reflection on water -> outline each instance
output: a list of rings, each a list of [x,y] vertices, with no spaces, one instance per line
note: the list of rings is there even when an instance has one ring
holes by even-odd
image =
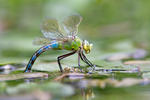
[[[16,80],[11,81],[11,84],[19,85],[23,83],[27,83],[26,87],[28,84],[29,83],[36,83],[35,85],[40,88],[35,88],[38,89],[43,89],[39,86],[42,85],[46,87],[46,88],[50,86],[54,87],[51,84],[46,86],[45,83],[47,82],[51,83],[53,79],[57,77],[61,80],[58,81],[63,84],[68,85],[75,89],[75,94],[73,95],[77,95],[80,99],[85,100],[135,100],[133,97],[137,100],[139,100],[137,97],[141,96],[143,99],[146,94],[145,100],[146,99],[150,97],[144,92],[149,88],[150,80],[150,79],[146,78],[140,78],[138,77],[142,75],[139,75],[138,69],[128,70],[112,69],[114,70],[100,69],[98,70],[94,71],[98,73],[94,74],[80,73],[67,73],[61,74],[58,72],[60,74],[52,76],[54,75],[53,74],[48,72],[43,73],[43,75],[48,77],[39,77],[42,75],[42,73],[38,72],[34,73],[19,73],[19,77],[25,74],[26,77],[16,78]],[[0,71],[4,72],[3,73],[7,70],[9,70],[11,71],[16,69],[16,67],[11,65],[0,66],[4,69]],[[126,96],[129,97],[126,99],[121,97]],[[148,73],[143,76],[147,77],[149,75]],[[33,77],[33,75],[38,75],[38,77]],[[147,86],[148,88],[143,89],[144,86]],[[58,92],[64,93],[64,91],[60,91]],[[114,96],[118,97],[114,99],[113,98]],[[49,75],[47,74],[52,75],[49,77],[47,76]],[[27,75],[30,75],[30,77],[27,77]],[[149,90],[146,92],[150,93]],[[21,81],[17,81],[20,79],[21,79]],[[6,83],[9,83],[10,85],[10,81]],[[46,92],[43,90],[41,90],[45,92],[42,93],[45,93]],[[136,88],[133,86],[137,86]],[[53,91],[49,91],[50,93]],[[59,77],[62,76],[64,77]],[[68,99],[71,100],[73,99]]]
[[[93,92],[92,88],[81,88],[81,94],[83,98],[83,100],[91,100],[95,98],[94,92]]]
[[[150,86],[146,86],[146,84],[144,87],[139,85],[137,86],[129,87],[123,88],[125,87],[115,88],[110,88],[112,87],[102,89],[98,87],[96,88],[93,87],[81,88],[81,94],[82,100],[149,100],[150,96],[149,94],[150,94],[149,88]]]
[[[9,74],[11,71],[16,69],[15,66],[9,65],[10,64],[6,65],[0,66],[0,74]]]
[[[24,83],[33,83],[34,82],[43,83],[48,80],[48,77],[43,77],[41,78],[28,78],[24,79]]]
[[[19,68],[22,68],[26,65],[22,64],[8,64],[0,66],[0,74],[8,74],[13,71]]]

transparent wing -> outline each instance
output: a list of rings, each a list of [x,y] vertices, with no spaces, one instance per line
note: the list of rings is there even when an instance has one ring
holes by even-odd
[[[66,31],[69,36],[75,36],[76,35],[78,31],[78,27],[81,21],[82,21],[82,17],[79,15],[73,15],[69,16],[65,19],[64,20],[62,23],[65,31]]]
[[[64,37],[61,31],[61,29],[59,25],[57,20],[56,19],[48,18],[50,19],[45,19],[42,24],[41,27],[41,32],[43,33],[44,37],[48,38],[52,40],[54,40],[63,39]]]
[[[46,45],[50,43],[52,41],[48,38],[42,37],[37,37],[39,38],[35,38],[33,41],[33,44],[36,45]]]

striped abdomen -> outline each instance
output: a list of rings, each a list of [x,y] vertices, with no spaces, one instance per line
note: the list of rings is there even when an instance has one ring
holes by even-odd
[[[58,48],[58,43],[57,42],[55,43],[49,44],[45,46],[42,47],[35,52],[32,56],[26,67],[25,71],[23,72],[29,72],[31,70],[32,66],[34,63],[37,57],[42,53],[52,48],[53,49]]]

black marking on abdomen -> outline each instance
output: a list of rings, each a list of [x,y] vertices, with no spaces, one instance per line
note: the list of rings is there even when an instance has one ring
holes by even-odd
[[[32,67],[32,66],[39,55],[47,50],[51,48],[51,44],[47,45],[42,47],[34,53],[30,59],[30,61],[28,63],[26,68],[24,72],[30,72],[30,71]]]

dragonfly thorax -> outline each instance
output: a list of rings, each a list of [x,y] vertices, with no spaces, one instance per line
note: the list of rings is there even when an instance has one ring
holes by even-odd
[[[63,49],[70,50],[79,50],[77,49],[82,48],[85,52],[86,54],[90,53],[90,52],[92,48],[93,44],[90,44],[87,40],[83,40],[83,41],[78,37],[74,37],[74,39],[69,38],[71,39],[68,38],[68,41],[63,43],[63,47],[62,45]]]
[[[72,38],[68,38],[68,40],[62,43],[62,48],[66,50],[77,50],[82,46],[82,42],[80,38],[76,37]]]

